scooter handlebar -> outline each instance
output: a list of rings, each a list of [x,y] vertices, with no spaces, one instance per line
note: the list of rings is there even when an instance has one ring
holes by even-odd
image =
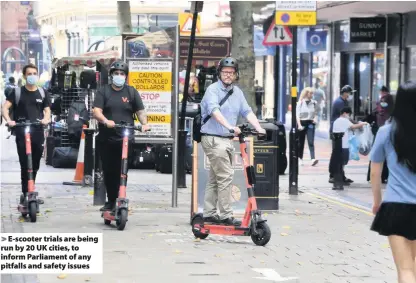
[[[264,135],[253,129],[250,129],[247,124],[244,124],[237,127],[240,129],[242,135],[246,136],[251,135]],[[230,129],[229,132],[233,134],[235,133],[234,129]]]
[[[39,121],[34,122],[26,121],[24,122],[15,122],[17,123],[13,126],[10,126],[7,122],[6,125],[8,127],[25,127],[29,126],[30,127],[43,126],[41,122]]]
[[[122,124],[115,124],[115,128],[120,129],[128,129],[132,130],[139,131],[141,132],[143,127],[138,125],[138,126]],[[150,129],[146,130],[149,131],[150,131]]]

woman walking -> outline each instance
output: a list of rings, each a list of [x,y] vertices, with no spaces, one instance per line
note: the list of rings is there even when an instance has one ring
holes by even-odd
[[[393,96],[389,92],[388,88],[384,85],[380,90],[380,101],[377,103],[375,111],[368,116],[364,121],[368,122],[371,126],[373,135],[375,140],[378,129],[384,125],[389,121],[392,112],[394,108],[394,103]],[[387,183],[388,175],[388,170],[387,163],[384,161],[382,173],[381,178],[383,184]],[[367,181],[370,181],[370,177],[371,161],[369,163],[367,178]]]
[[[388,236],[398,274],[398,283],[416,283],[416,149],[416,133],[415,129],[416,113],[416,82],[407,82],[399,87],[393,112],[391,122],[380,128],[377,134],[370,157],[371,161],[371,184],[374,198],[373,213],[376,214],[371,229],[384,236]],[[386,190],[382,201],[381,184],[381,178],[383,163],[386,159],[389,172]]]
[[[299,164],[303,166],[303,157],[305,141],[305,138],[307,138],[311,157],[312,161],[312,166],[314,166],[319,162],[315,157],[315,151],[314,144],[315,130],[317,122],[318,105],[316,101],[312,99],[313,95],[313,88],[308,87],[302,90],[298,103],[297,102],[296,115],[299,133]]]

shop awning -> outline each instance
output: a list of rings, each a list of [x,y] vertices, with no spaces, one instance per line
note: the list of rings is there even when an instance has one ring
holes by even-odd
[[[76,66],[86,66],[91,68],[95,66],[97,61],[104,66],[108,66],[115,61],[121,58],[121,54],[116,48],[111,48],[106,50],[89,52],[75,56],[65,57],[59,59],[55,58],[52,63],[53,67],[61,67],[65,65]]]

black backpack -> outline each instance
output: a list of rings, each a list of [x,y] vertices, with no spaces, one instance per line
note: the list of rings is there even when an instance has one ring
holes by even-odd
[[[206,123],[211,117],[211,115],[206,116],[202,123],[201,122],[202,117],[201,116],[201,108],[199,104],[198,109],[198,114],[194,117],[193,122],[193,140],[200,144],[201,140],[201,129],[202,125]],[[219,106],[221,107],[232,94],[233,93],[233,89],[231,89],[224,98],[220,101]]]
[[[89,113],[84,101],[73,101],[68,110],[67,122],[69,139],[75,144],[79,144],[81,138],[83,125],[89,121]]]

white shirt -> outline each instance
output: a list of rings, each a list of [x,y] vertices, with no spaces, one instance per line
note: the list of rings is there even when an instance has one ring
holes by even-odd
[[[301,120],[312,120],[314,119],[317,112],[317,103],[315,100],[305,101],[307,100],[302,100],[297,103],[296,113],[297,117]]]
[[[349,130],[352,125],[353,125],[349,119],[348,118],[340,117],[336,119],[333,125],[333,133],[344,133],[342,140],[342,148],[347,149],[349,148]]]

